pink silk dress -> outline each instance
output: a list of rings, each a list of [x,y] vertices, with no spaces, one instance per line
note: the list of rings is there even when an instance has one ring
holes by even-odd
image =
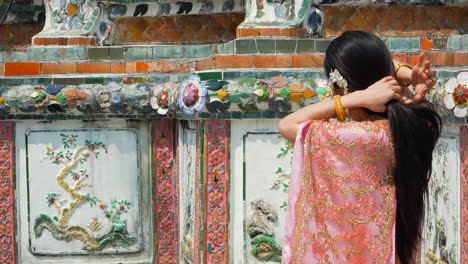
[[[315,121],[304,123],[299,130],[295,146],[286,220],[285,240],[283,245],[282,264],[328,263],[337,264],[361,264],[395,264],[395,235],[396,203],[392,172],[395,166],[394,153],[388,120],[342,123],[333,121]]]

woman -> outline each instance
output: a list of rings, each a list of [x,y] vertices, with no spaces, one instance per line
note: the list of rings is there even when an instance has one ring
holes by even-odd
[[[325,60],[325,71],[334,89],[334,100],[324,101],[303,108],[279,121],[279,130],[286,139],[295,144],[293,171],[291,180],[282,263],[394,263],[399,258],[403,264],[413,263],[417,244],[420,240],[424,209],[424,203],[431,171],[432,153],[441,131],[441,121],[431,104],[423,99],[424,95],[434,84],[428,61],[424,62],[424,55],[420,54],[418,65],[411,70],[408,65],[400,64],[395,69],[389,52],[382,40],[370,33],[359,31],[349,31],[334,40],[327,50]],[[336,114],[339,119],[345,119],[345,110],[349,112],[350,122],[326,121]],[[414,96],[407,88],[401,88],[403,83],[412,84],[417,92]],[[399,78],[393,77],[396,69]]]

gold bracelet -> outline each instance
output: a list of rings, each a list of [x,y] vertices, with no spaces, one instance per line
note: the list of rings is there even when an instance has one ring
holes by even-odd
[[[337,118],[340,121],[344,121],[346,118],[345,112],[342,105],[341,98],[339,95],[335,95],[334,97],[334,101],[336,110]]]
[[[407,63],[399,63],[399,64],[395,66],[395,76],[397,81],[400,85],[402,88],[406,88],[409,87],[410,84],[404,84],[399,82],[397,76],[397,74],[400,68],[402,67],[406,67],[412,70],[413,68],[413,66]]]

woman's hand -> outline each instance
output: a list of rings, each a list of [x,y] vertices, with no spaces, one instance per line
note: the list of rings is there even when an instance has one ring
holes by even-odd
[[[399,100],[400,98],[401,88],[394,76],[388,76],[383,78],[364,90],[354,92],[354,93],[349,94],[358,97],[360,101],[360,105],[372,111],[377,112],[384,112],[386,108],[386,103],[391,100]]]
[[[417,102],[424,98],[426,93],[435,85],[435,79],[431,77],[433,76],[431,69],[430,70],[431,65],[429,60],[425,60],[424,53],[420,53],[418,57],[418,64],[413,67],[411,74],[410,82],[414,87],[415,92],[415,96],[413,97],[413,101]]]

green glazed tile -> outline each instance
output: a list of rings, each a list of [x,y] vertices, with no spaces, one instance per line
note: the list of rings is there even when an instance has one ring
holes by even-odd
[[[261,113],[257,111],[253,112],[243,112],[243,118],[246,119],[257,119],[261,117]]]
[[[390,42],[390,49],[393,50],[406,50],[410,48],[409,39],[407,38],[393,38],[389,40]]]
[[[120,47],[110,47],[109,50],[109,59],[111,59],[116,60],[123,59],[123,49]]]
[[[156,75],[152,76],[151,77],[151,81],[154,83],[168,82],[169,80],[169,76],[165,76]]]
[[[192,46],[193,53],[194,53],[192,57],[199,58],[204,58],[208,57],[212,55],[212,50],[211,46],[205,45],[195,45],[197,46]],[[184,56],[187,57],[189,56]]]
[[[297,43],[296,53],[311,53],[315,52],[315,40],[305,39],[298,40]]]
[[[84,83],[87,84],[102,84],[104,82],[104,78],[102,77],[87,77],[84,79]]]
[[[216,116],[217,119],[230,119],[231,117],[231,113],[228,111],[223,111],[225,112],[218,113]]]
[[[87,51],[88,55],[88,59],[95,60],[105,60],[109,58],[109,48],[107,47],[89,47]]]
[[[86,59],[87,55],[86,56],[87,53],[84,47],[74,47],[70,48],[62,48],[58,49],[59,55],[60,58],[66,60],[81,60]],[[62,53],[64,54],[59,54]]]
[[[461,48],[462,46],[466,48],[467,46],[465,46],[467,43],[468,45],[468,41],[465,41],[464,45],[462,45],[463,43],[463,37],[460,35],[453,35],[455,36],[450,36],[447,41],[447,49],[456,50],[462,49]],[[464,35],[467,36],[468,36],[468,35]]]
[[[258,52],[262,54],[274,54],[276,51],[276,41],[272,39],[258,39],[256,40],[257,48]]]
[[[330,39],[316,39],[315,42],[315,52],[320,52],[322,53],[326,51],[326,50],[330,44],[332,40]]]
[[[283,112],[279,113],[275,113],[275,118],[283,118],[289,114],[289,112]]]
[[[256,78],[256,72],[248,71],[250,72],[240,72],[240,78],[244,79],[245,78]]]
[[[143,47],[128,47],[130,48],[125,48],[123,52],[124,53],[123,58],[126,59],[148,59],[148,53],[147,48]]]
[[[421,43],[420,38],[410,38],[409,41],[409,48],[412,49],[419,49],[417,50],[421,49]]]
[[[53,78],[53,84],[71,85],[76,85],[83,84],[84,82],[84,78]]]
[[[294,53],[296,52],[297,40],[276,40],[276,53],[282,53],[287,54]]]
[[[262,114],[262,118],[275,118],[276,116],[275,117],[275,112],[269,111],[262,111],[261,116]]]
[[[216,117],[210,113],[206,112],[200,112],[202,113],[198,113],[198,117],[204,119],[210,119]]]
[[[222,73],[220,72],[203,72],[205,73],[200,73],[196,74],[201,78],[202,81],[211,80],[218,80],[222,79]]]
[[[256,77],[257,79],[261,79],[265,78],[265,73],[263,72],[256,72]]]
[[[227,79],[230,80],[235,79],[239,79],[241,74],[239,73],[241,72],[223,72],[223,79]]]
[[[104,77],[103,83],[120,83],[122,82],[122,78],[120,77]]]
[[[58,50],[55,48],[28,48],[27,53],[28,61],[42,61],[57,60],[58,56]]]
[[[4,78],[5,79],[0,78],[0,86],[16,86],[21,85],[23,81],[22,79]]]
[[[256,54],[257,52],[256,44],[254,39],[239,39],[241,40],[236,40],[236,53],[239,54]]]
[[[238,111],[234,111],[232,112],[231,113],[231,118],[234,119],[242,119],[242,112]]]
[[[269,78],[277,76],[280,76],[281,74],[281,72],[277,71],[271,71],[269,72],[265,72],[265,78]]]

